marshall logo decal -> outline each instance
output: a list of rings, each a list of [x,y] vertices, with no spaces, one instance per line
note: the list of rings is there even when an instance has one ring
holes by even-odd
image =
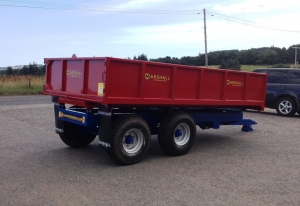
[[[241,81],[235,81],[227,80],[227,85],[238,86],[243,86],[243,82]]]
[[[78,77],[82,76],[82,72],[78,71],[71,70],[67,70],[66,73],[67,76]]]
[[[148,73],[145,74],[145,79],[148,80],[153,79],[155,81],[164,81],[162,82],[170,81],[170,77],[165,75],[159,75],[155,74],[155,75]]]

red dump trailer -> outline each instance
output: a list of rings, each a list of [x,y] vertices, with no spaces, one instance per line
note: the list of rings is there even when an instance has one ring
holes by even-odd
[[[99,134],[99,142],[107,151],[112,159],[119,164],[133,164],[142,159],[149,147],[151,135],[158,135],[158,142],[163,151],[171,155],[181,155],[187,153],[193,145],[193,140],[196,135],[196,125],[203,129],[213,128],[217,129],[222,125],[243,125],[242,131],[252,131],[251,125],[256,124],[253,120],[243,118],[242,109],[253,109],[260,110],[264,109],[267,76],[263,74],[204,68],[200,67],[121,59],[107,57],[77,58],[74,54],[72,58],[45,58],[46,70],[46,80],[43,90],[44,94],[53,96],[56,131],[64,143],[71,147],[83,147],[89,145]]]

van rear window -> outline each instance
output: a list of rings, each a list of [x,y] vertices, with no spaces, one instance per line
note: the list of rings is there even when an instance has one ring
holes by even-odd
[[[268,78],[268,83],[287,83],[287,78],[288,76],[286,71],[269,71]]]
[[[295,71],[291,71],[290,74],[290,84],[300,84],[300,72],[298,71],[299,72]]]

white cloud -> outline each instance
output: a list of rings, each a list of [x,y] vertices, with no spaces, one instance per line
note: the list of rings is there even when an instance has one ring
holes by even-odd
[[[117,40],[123,43],[127,43],[138,44],[147,42],[149,44],[162,44],[160,43],[166,44],[170,43],[174,44],[181,43],[194,42],[199,41],[199,35],[202,35],[202,28],[201,30],[202,25],[198,22],[191,22],[183,24],[172,24],[156,26],[148,26],[132,27],[124,29],[126,39]]]
[[[232,14],[236,14],[243,13],[245,14],[266,12],[274,10],[283,10],[287,8],[300,8],[300,1],[298,0],[288,0],[284,1],[280,0],[247,0],[246,2],[242,3],[238,3],[232,4],[225,6],[218,4],[213,7],[214,10],[224,13]]]
[[[170,0],[131,0],[129,1],[122,2],[118,1],[114,1],[116,2],[120,2],[117,6],[116,8],[127,9],[145,8],[149,7],[149,5],[151,5],[160,4],[164,2],[168,1]]]
[[[172,13],[176,12],[181,13],[187,13],[191,14],[192,13],[196,14],[198,12],[202,12],[204,3],[201,3],[197,0],[173,1],[175,0],[111,0],[113,1],[97,2],[99,1],[93,2],[88,2],[83,4],[79,9],[85,9],[93,11],[90,15],[92,14],[105,12],[106,13],[125,13],[144,14],[151,13],[149,14],[166,13]]]
[[[107,13],[114,12],[123,12],[127,13],[134,12],[140,12],[147,11],[151,10],[151,7],[156,9],[154,10],[160,10],[156,7],[166,2],[171,1],[169,0],[112,0],[114,1],[106,2],[101,2],[85,3],[78,8],[81,9],[86,9],[97,13],[109,12]],[[94,13],[90,13],[90,15],[92,14]]]
[[[70,45],[86,45],[87,43],[88,42],[78,41],[72,41],[74,42],[69,42]]]

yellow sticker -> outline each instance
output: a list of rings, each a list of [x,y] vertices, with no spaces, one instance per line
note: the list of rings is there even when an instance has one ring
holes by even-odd
[[[98,96],[103,96],[104,94],[104,83],[98,83]]]
[[[85,121],[85,117],[84,116],[82,117],[78,117],[68,114],[64,114],[63,112],[59,111],[59,117],[61,118],[65,118],[70,119],[76,121],[82,122],[84,125]]]

